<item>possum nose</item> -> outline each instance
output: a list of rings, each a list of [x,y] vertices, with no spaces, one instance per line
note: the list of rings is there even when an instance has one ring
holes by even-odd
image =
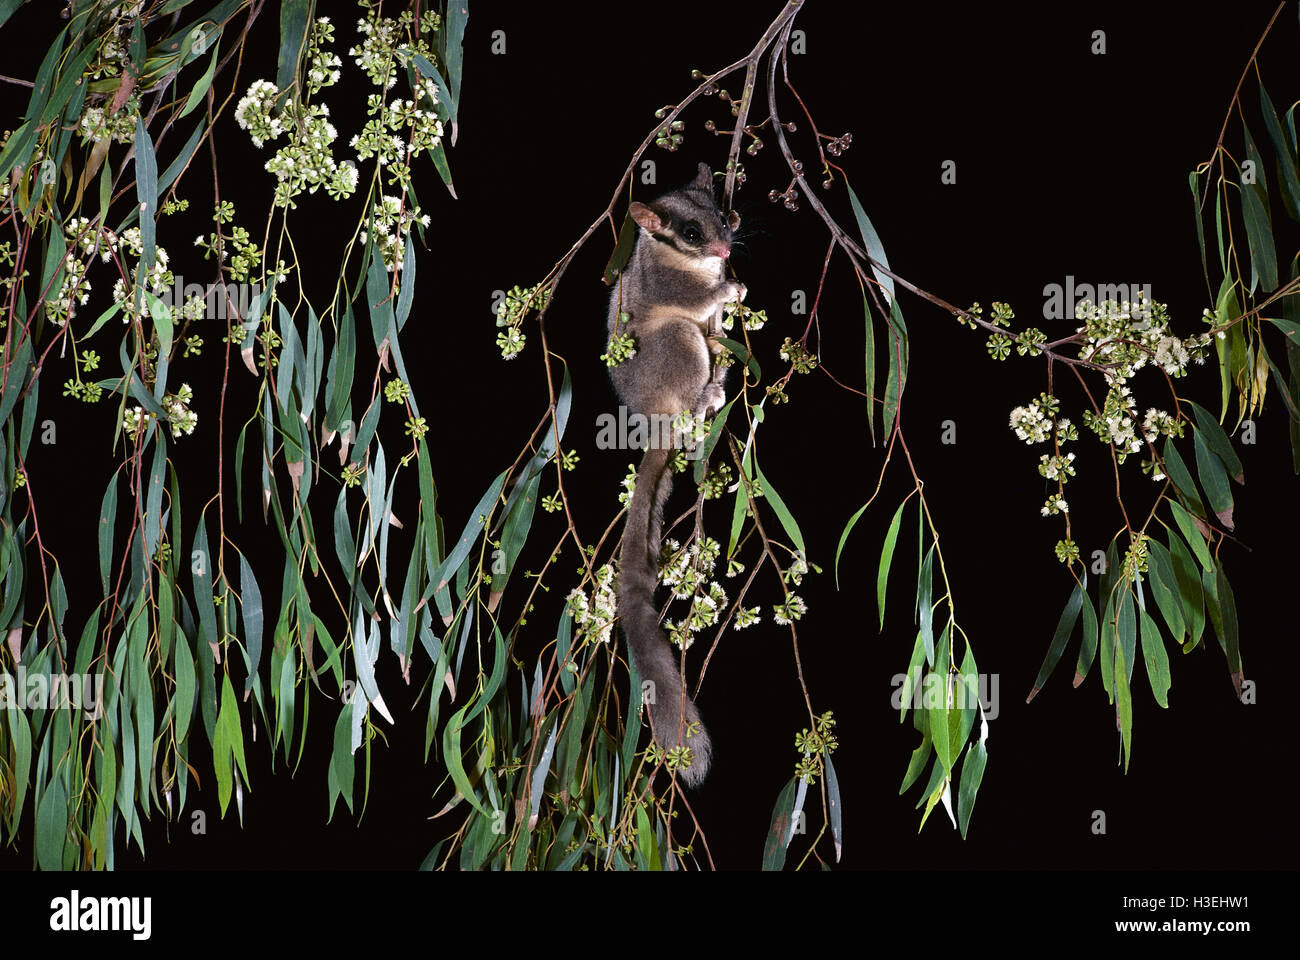
[[[710,255],[716,256],[726,260],[729,256],[729,246],[722,243],[714,243],[709,246],[708,251]]]

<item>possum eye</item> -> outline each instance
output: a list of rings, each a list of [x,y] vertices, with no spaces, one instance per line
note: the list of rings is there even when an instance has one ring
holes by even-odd
[[[697,225],[692,222],[685,225],[682,231],[682,236],[685,241],[690,244],[698,244],[703,238],[703,234]]]

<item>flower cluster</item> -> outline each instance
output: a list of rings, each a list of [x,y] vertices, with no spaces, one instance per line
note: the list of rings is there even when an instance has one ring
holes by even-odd
[[[700,492],[705,499],[720,499],[732,483],[733,476],[730,466],[724,462],[720,462],[710,469],[699,485]]]
[[[292,133],[291,141],[266,162],[265,169],[277,178],[274,204],[283,207],[295,207],[293,198],[303,192],[314,193],[322,187],[331,198],[338,200],[350,196],[356,189],[360,173],[350,161],[338,162],[333,158],[331,145],[337,137],[337,130],[328,119],[328,108],[325,104],[296,106],[291,102],[282,114],[286,126]]]
[[[711,421],[707,420],[691,411],[683,411],[676,415],[671,422],[674,429],[674,438],[682,448],[690,448],[708,435]]]
[[[660,571],[660,581],[669,587],[674,598],[691,600],[689,610],[680,620],[665,622],[665,628],[671,641],[685,650],[692,644],[693,634],[717,624],[725,608],[728,599],[725,589],[712,578],[722,546],[712,538],[704,537],[702,542],[696,541],[684,550],[675,540],[667,540],[663,546],[663,560]]]
[[[94,142],[111,141],[121,143],[130,143],[134,141],[139,113],[139,96],[133,93],[118,111],[110,115],[104,105],[89,106],[84,109],[78,121],[78,133],[84,142]]]
[[[816,354],[809,352],[802,342],[794,341],[790,338],[786,337],[780,349],[779,354],[782,359],[790,363],[796,372],[804,374],[811,373],[816,366],[818,361]]]
[[[406,206],[402,196],[382,195],[372,208],[370,221],[375,245],[383,258],[386,268],[389,272],[400,271],[403,265],[407,235],[416,223],[425,228],[431,221],[427,214],[422,214],[418,205]],[[360,232],[361,243],[365,243],[371,235],[367,229]]]
[[[197,424],[197,414],[190,409],[189,405],[193,398],[193,392],[188,383],[183,383],[177,392],[165,394],[162,404],[170,424],[173,437],[178,437],[183,433],[187,435],[192,434]]]
[[[622,489],[617,498],[621,504],[629,504],[634,493],[636,483],[637,473],[636,468],[634,464],[628,464],[628,472],[620,482]]]
[[[178,437],[182,434],[192,434],[197,424],[197,414],[190,409],[189,405],[193,399],[193,393],[189,384],[185,383],[174,393],[167,393],[164,397],[162,403],[173,437]],[[124,411],[122,423],[123,430],[134,437],[140,437],[150,422],[155,419],[154,415],[138,405]]]
[[[595,571],[595,589],[590,597],[580,588],[573,589],[567,597],[567,604],[580,633],[585,634],[600,643],[608,643],[611,637],[617,609],[616,584],[613,567],[607,563]]]
[[[438,12],[427,11],[421,16],[418,31],[412,10],[403,10],[396,19],[383,17],[378,13],[382,4],[367,0],[359,0],[359,5],[368,11],[366,18],[358,21],[358,31],[364,38],[361,43],[349,49],[348,53],[376,86],[389,90],[395,83],[398,66],[404,68],[410,55],[419,54],[437,67],[436,55],[430,40],[443,24]]]
[[[1137,300],[1117,302],[1109,300],[1099,305],[1083,299],[1076,308],[1075,319],[1084,322],[1077,330],[1083,335],[1079,355],[1090,362],[1108,366],[1105,376],[1109,384],[1124,383],[1152,359],[1171,377],[1182,377],[1190,360],[1203,364],[1212,340],[1208,333],[1181,340],[1170,333],[1167,305],[1150,300],[1140,291]]]
[[[791,594],[780,604],[773,607],[774,621],[780,626],[790,625],[793,621],[801,619],[807,611],[807,603],[796,594]]]
[[[309,34],[304,56],[307,65],[306,76],[308,83],[308,93],[313,95],[323,88],[334,85],[340,78],[341,59],[336,55],[326,50],[325,46],[333,42],[334,28],[327,17],[320,17],[315,21]]]
[[[733,327],[735,319],[739,318],[745,330],[754,331],[762,329],[768,321],[764,310],[753,310],[742,303],[736,302],[724,303],[721,325],[723,329],[730,331]]]
[[[1148,572],[1148,542],[1150,538],[1145,534],[1136,530],[1131,536],[1130,545],[1124,556],[1121,567],[1123,578],[1131,582],[1138,579],[1138,574]]]
[[[599,358],[604,361],[608,367],[615,367],[634,356],[636,352],[635,340],[631,335],[624,333],[619,333],[611,336],[607,346],[607,352]]]
[[[1019,438],[1027,443],[1032,444],[1044,441],[1050,437],[1053,426],[1053,419],[1059,411],[1059,401],[1052,395],[1042,393],[1038,399],[1025,406],[1018,406],[1011,411],[1009,424]],[[1057,425],[1059,431],[1068,431],[1070,427],[1069,421],[1064,419]]]
[[[1108,392],[1100,416],[1086,409],[1082,416],[1085,425],[1106,442],[1110,443],[1115,449],[1117,461],[1122,464],[1129,454],[1138,452],[1142,447],[1143,440],[1137,434],[1138,411],[1130,387],[1121,383],[1115,383]]]
[[[220,256],[223,262],[229,257],[229,274],[232,282],[248,282],[253,271],[261,262],[262,252],[246,228],[237,225],[232,227],[229,235],[222,234],[218,243],[218,233],[196,236],[194,244],[204,251],[204,260],[217,255],[220,247]],[[213,216],[219,225],[231,222],[234,216],[234,205],[227,201],[222,201]]]
[[[549,298],[550,289],[539,284],[526,289],[513,285],[498,305],[496,312],[496,326],[506,328],[498,333],[496,344],[502,351],[503,359],[512,359],[522,351],[526,342],[526,337],[520,328],[523,320],[530,309],[539,312],[545,308]]]
[[[241,128],[247,130],[255,146],[261,149],[267,141],[277,139],[284,130],[284,116],[282,112],[276,112],[276,101],[279,91],[275,84],[267,80],[260,79],[253,82],[238,103],[235,110],[235,119]]]
[[[1056,515],[1062,513],[1068,513],[1069,508],[1068,504],[1061,493],[1051,494],[1040,511],[1043,516]]]
[[[1148,409],[1143,420],[1141,427],[1144,438],[1149,442],[1153,442],[1160,436],[1171,436],[1182,437],[1185,423],[1167,412],[1153,407]]]
[[[1045,454],[1040,457],[1039,474],[1050,480],[1058,480],[1063,483],[1076,474],[1073,464],[1076,455],[1072,452],[1064,455],[1049,456]]]

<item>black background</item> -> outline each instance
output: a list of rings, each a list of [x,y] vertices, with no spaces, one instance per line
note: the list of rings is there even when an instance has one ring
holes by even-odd
[[[884,633],[877,631],[873,583],[883,529],[910,483],[900,457],[845,550],[838,593],[830,570],[842,525],[872,490],[883,453],[870,443],[863,402],[819,373],[793,381],[790,404],[772,408],[760,435],[760,463],[802,525],[811,559],[826,571],[805,581],[800,653],[814,709],[836,711],[847,868],[1250,869],[1295,865],[1293,712],[1295,491],[1283,408],[1270,401],[1254,446],[1237,444],[1249,485],[1237,493],[1237,536],[1223,552],[1236,594],[1246,677],[1258,683],[1258,705],[1236,704],[1218,643],[1172,659],[1171,709],[1162,712],[1137,680],[1132,767],[1123,772],[1113,714],[1095,673],[1076,691],[1068,683],[1078,639],[1033,705],[1024,704],[1070,584],[1050,553],[1063,525],[1037,515],[1045,491],[1031,451],[1006,428],[1007,411],[1045,389],[1042,361],[989,361],[983,339],[914,297],[903,297],[913,345],[902,419],[942,540],[959,614],[983,672],[998,675],[1000,714],[990,728],[988,768],[965,843],[938,810],[918,835],[917,792],[896,796],[916,734],[890,707],[891,676],[906,669],[915,630],[908,617],[913,562],[900,546]],[[823,133],[854,133],[844,165],[899,274],[957,305],[1004,299],[1053,338],[1069,333],[1066,321],[1039,321],[1044,285],[1066,281],[1149,284],[1187,336],[1210,301],[1200,269],[1186,174],[1211,155],[1230,97],[1273,7],[1268,4],[931,5],[810,2],[799,18],[808,52],[790,58],[792,78]],[[780,8],[775,1],[734,6],[660,1],[639,6],[471,3],[458,143],[449,153],[459,199],[452,202],[430,168],[416,168],[422,206],[433,218],[403,348],[430,434],[443,517],[457,531],[490,479],[514,458],[545,407],[545,384],[535,326],[523,357],[505,364],[494,344],[493,290],[537,282],[606,205],[634,148],[653,126],[652,110],[687,94],[692,66],[709,71],[742,56]],[[450,827],[427,819],[450,795],[422,758],[424,713],[385,652],[378,681],[399,722],[375,754],[368,808],[359,821],[341,807],[326,824],[327,724],[313,733],[297,776],[271,770],[262,737],[253,748],[242,829],[233,811],[219,821],[209,766],[189,803],[209,813],[204,837],[154,816],[146,833],[148,857],[119,848],[120,868],[413,868]],[[719,868],[756,869],[774,800],[794,768],[793,735],[807,724],[786,633],[766,613],[762,627],[725,636],[698,701],[717,743],[714,772],[692,801]],[[569,484],[581,533],[594,540],[613,515],[628,456],[595,449],[595,416],[615,405],[602,362],[608,232],[601,232],[572,263],[546,323],[552,348],[569,362],[576,401],[565,444],[583,457]],[[782,338],[801,334],[806,318],[790,316],[791,291],[815,289],[828,238],[806,203],[793,216],[765,198],[789,180],[771,137],[737,200],[749,236],[734,265],[771,323],[754,338],[770,380]],[[93,523],[110,465],[111,412],[63,401],[46,391],[61,442],[33,453],[32,486],[58,517],[51,539],[74,589],[70,622],[80,625],[95,598]],[[842,382],[862,385],[862,301],[844,259],[833,260],[820,310],[822,363]],[[179,452],[194,497],[214,492],[215,418],[221,358],[217,332],[182,374],[198,391],[199,429]],[[1071,498],[1076,537],[1086,554],[1103,547],[1121,521],[1102,479],[1110,471],[1098,445],[1084,437]],[[271,192],[260,154],[228,116],[217,153],[221,187],[247,225]],[[336,265],[343,218],[329,199],[309,198],[295,217],[308,286],[327,296],[336,277],[313,274],[313,249],[325,273]],[[722,167],[727,141],[701,132],[704,119],[730,119],[713,100],[691,110],[681,152],[650,151],[661,190],[687,180],[700,159]],[[58,4],[33,3],[0,32],[11,74],[29,77],[56,29]],[[1296,8],[1288,5],[1261,54],[1270,92],[1282,110],[1295,99]],[[261,42],[246,49],[238,91],[275,72],[275,5],[267,5]],[[1217,372],[1209,364],[1178,385],[1185,395],[1217,410]],[[159,230],[178,261],[203,226],[201,213]],[[185,181],[193,210],[210,204],[207,147]],[[355,36],[344,4],[318,5],[335,16],[341,55]],[[26,92],[4,85],[6,124],[16,125]],[[840,185],[822,195],[843,225],[853,221]],[[0,865],[22,869],[32,863],[29,843],[0,854]],[[1124,470],[1134,498],[1151,488],[1131,460]],[[791,140],[807,166],[815,162],[804,123]],[[240,536],[279,549],[269,530],[249,522]],[[1165,406],[1154,379],[1140,377],[1134,389]],[[230,376],[248,403],[250,378],[237,363]],[[167,163],[190,129],[183,124],[159,158]],[[339,102],[340,149],[355,129]],[[1092,31],[1105,30],[1107,54],[1091,54]],[[943,421],[955,421],[958,443],[940,444]],[[777,586],[766,577],[753,595],[769,604]],[[505,31],[506,54],[490,54],[492,31]],[[956,161],[956,185],[939,182],[945,160]],[[724,534],[729,500],[708,515]],[[1106,835],[1090,832],[1096,810],[1106,813]],[[1077,421],[1081,396],[1060,390]],[[228,429],[252,412],[236,405]],[[803,120],[787,97],[785,118]]]

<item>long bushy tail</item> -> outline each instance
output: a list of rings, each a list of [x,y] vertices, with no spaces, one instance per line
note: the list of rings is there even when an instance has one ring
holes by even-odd
[[[628,513],[620,557],[617,613],[641,678],[653,684],[645,690],[653,731],[660,746],[669,749],[680,744],[692,750],[692,765],[678,769],[678,777],[689,787],[699,786],[707,774],[711,758],[711,741],[701,722],[695,703],[684,693],[679,663],[659,625],[653,596],[658,582],[658,558],[663,506],[672,485],[669,465],[672,449],[651,447],[642,459]],[[687,735],[686,724],[699,723],[697,734]]]

